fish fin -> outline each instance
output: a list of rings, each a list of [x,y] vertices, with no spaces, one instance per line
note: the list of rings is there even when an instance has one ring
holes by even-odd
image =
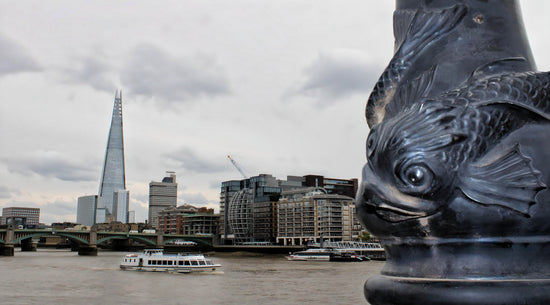
[[[436,66],[434,66],[430,69],[425,71],[416,78],[400,87],[394,96],[394,99],[386,105],[385,117],[389,118],[395,115],[403,109],[408,107],[414,103],[418,102],[423,98],[425,98],[432,85],[436,70]]]
[[[480,66],[470,75],[469,81],[476,79],[480,79],[494,75],[512,71],[520,71],[524,70],[528,71],[530,67],[529,63],[525,57],[512,57],[508,58],[504,58],[496,60]]]
[[[396,40],[396,50],[393,58],[377,82],[369,98],[365,112],[368,124],[371,128],[382,121],[385,115],[385,107],[392,98],[396,88],[402,80],[404,75],[408,73],[409,67],[414,58],[420,55],[423,49],[434,42],[442,38],[458,25],[467,12],[467,6],[459,4],[452,7],[440,10],[416,10],[411,17],[411,13],[398,13],[394,15],[394,24],[398,26],[394,28]]]
[[[456,26],[467,13],[467,7],[461,4],[457,4],[452,7],[440,10],[418,10],[411,20],[403,42],[400,46],[398,51],[399,57],[407,57],[417,53],[422,49],[432,42],[439,39],[456,27]]]
[[[530,206],[537,203],[536,194],[547,187],[541,179],[541,173],[533,167],[532,160],[521,152],[519,144],[516,144],[513,148],[506,152],[493,156],[487,160],[483,159],[478,162],[467,167],[466,172],[461,175],[460,180],[461,189],[465,196],[477,203],[485,205],[497,205],[510,209],[527,217],[530,217],[529,210]]]
[[[476,82],[471,86],[470,93],[472,104],[476,107],[495,105],[509,105],[524,109],[541,117],[546,120],[550,120],[550,103],[547,101],[550,100],[550,72],[540,72],[536,73],[530,72],[520,73],[506,74],[490,77]]]
[[[394,49],[397,50],[401,45],[405,39],[409,26],[416,12],[415,10],[396,10],[393,15],[393,24],[395,43]]]

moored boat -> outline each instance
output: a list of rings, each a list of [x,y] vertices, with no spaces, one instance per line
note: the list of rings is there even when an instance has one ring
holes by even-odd
[[[292,261],[358,261],[369,260],[368,257],[362,257],[358,255],[354,252],[348,251],[342,251],[337,249],[319,248],[311,248],[306,250],[290,253],[286,258]]]
[[[150,271],[157,272],[171,272],[184,273],[207,272],[213,272],[222,265],[218,264],[215,264],[208,258],[201,254],[188,254],[184,255],[180,254],[164,254],[163,250],[159,249],[146,249],[143,253],[135,254],[129,254],[125,255],[119,267],[123,270]]]

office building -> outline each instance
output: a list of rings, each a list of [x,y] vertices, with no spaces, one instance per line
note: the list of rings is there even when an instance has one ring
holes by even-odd
[[[177,206],[177,187],[176,176],[175,172],[167,171],[165,176],[161,182],[157,182],[153,181],[149,183],[149,202],[148,221],[150,226],[154,228],[158,228],[159,224],[158,217],[160,212],[165,209]]]
[[[268,174],[262,174],[247,179],[222,182],[220,194],[220,222],[219,226],[220,240],[221,244],[237,244],[249,242],[276,242],[276,229],[277,225],[276,208],[281,192],[307,187],[316,187],[323,190],[324,194],[335,195],[342,195],[354,198],[357,191],[358,179],[343,179],[327,178],[317,175],[295,176],[287,176],[287,180],[280,180]]]
[[[135,220],[135,211],[129,211],[128,216],[128,223],[136,223]]]
[[[2,225],[12,225],[17,226],[21,225],[25,226],[30,225],[39,225],[40,209],[38,208],[16,207],[8,207],[2,209]]]
[[[113,205],[114,209],[113,214],[114,221],[124,223],[129,223],[128,219],[129,207],[129,190],[118,190],[114,192],[114,198]]]
[[[77,215],[76,222],[83,225],[92,226],[96,223],[96,214],[98,199],[98,195],[90,195],[78,197],[77,204]]]
[[[214,215],[214,210],[203,207],[199,208],[194,206],[185,204],[181,206],[168,208],[159,212],[158,219],[159,225],[158,230],[165,233],[184,235],[199,235],[204,234],[209,235],[213,235],[217,234],[217,230],[219,215]]]
[[[307,175],[302,178],[304,178],[304,182],[303,186],[308,187],[320,187],[325,189],[328,194],[335,194],[342,195],[355,198],[357,192],[358,186],[358,179],[355,178],[351,179],[327,178],[323,176],[317,175]]]
[[[350,241],[359,234],[360,228],[354,226],[358,221],[354,220],[354,198],[346,196],[334,194],[327,194],[325,189],[321,188],[310,187],[283,192],[277,206],[277,235],[276,239],[277,243],[285,245],[305,245],[308,243],[320,243],[322,240],[330,242],[345,241]]]
[[[97,206],[98,209],[105,209],[96,216],[96,222],[103,222],[119,218],[114,214],[115,208],[114,204],[115,196],[115,192],[126,189],[125,179],[124,145],[123,136],[122,95],[121,91],[116,91],[110,128],[106,150],[99,191],[99,198]],[[105,212],[105,217],[102,216]]]

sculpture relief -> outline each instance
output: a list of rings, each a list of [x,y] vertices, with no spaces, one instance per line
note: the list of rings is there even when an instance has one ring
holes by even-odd
[[[550,158],[550,73],[536,71],[515,1],[398,1],[394,19],[395,54],[370,95],[366,110],[367,121],[371,129],[366,144],[367,163],[363,170],[363,180],[358,196],[358,214],[366,228],[379,239],[386,250],[388,259],[381,276],[369,279],[365,287],[366,298],[373,304],[544,304],[550,300],[550,167],[547,162]]]

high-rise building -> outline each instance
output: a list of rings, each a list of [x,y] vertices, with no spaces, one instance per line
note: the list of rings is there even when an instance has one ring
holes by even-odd
[[[40,208],[15,207],[8,207],[2,209],[2,225],[11,225],[9,224],[18,225],[35,225],[39,224]]]
[[[159,214],[164,209],[177,206],[177,187],[176,176],[175,172],[167,171],[167,176],[163,178],[162,182],[158,182],[152,181],[149,185],[149,206],[148,219],[149,225],[154,228],[158,228],[159,224],[158,220]]]
[[[76,222],[83,225],[93,226],[96,222],[96,212],[98,200],[98,195],[90,195],[78,197],[77,206],[77,217]]]
[[[114,203],[115,197],[115,192],[126,190],[125,179],[125,169],[124,154],[123,131],[122,108],[122,95],[121,91],[116,91],[110,128],[106,150],[104,163],[99,190],[99,198],[97,206],[98,214],[95,219],[98,223],[107,221],[110,219],[114,220],[119,218],[115,213],[115,207]],[[127,213],[128,209],[126,208],[123,218],[127,218]],[[104,208],[104,212],[99,210]],[[105,213],[105,216],[99,215]]]
[[[114,220],[123,223],[129,223],[128,213],[129,213],[129,190],[118,190],[114,192],[114,199],[113,203],[114,211],[113,216],[114,214]]]

